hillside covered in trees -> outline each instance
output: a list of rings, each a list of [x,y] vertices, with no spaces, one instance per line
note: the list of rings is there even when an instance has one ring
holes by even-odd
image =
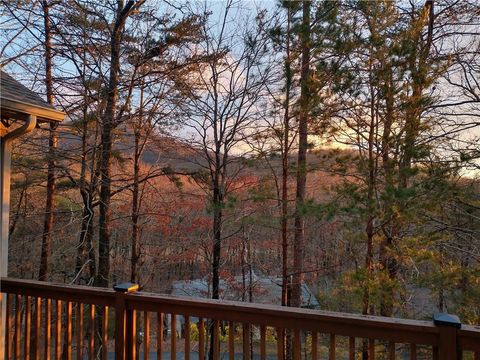
[[[169,293],[175,281],[202,279],[208,283],[208,297],[221,298],[220,283],[242,283],[243,302],[262,290],[254,281],[260,277],[278,278],[282,290],[281,305],[301,306],[302,282],[312,289],[322,309],[421,319],[436,309],[458,314],[463,323],[480,324],[480,3],[474,0],[410,1],[214,1],[33,1],[3,0],[1,10],[1,69],[68,114],[61,125],[46,125],[14,145],[10,226],[9,276],[108,287],[123,280],[138,283],[143,290]]]

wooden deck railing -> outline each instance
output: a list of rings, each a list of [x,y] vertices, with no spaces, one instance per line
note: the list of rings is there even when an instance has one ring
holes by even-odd
[[[142,292],[122,292],[108,289],[55,284],[43,282],[3,278],[1,282],[2,300],[7,302],[5,351],[7,359],[111,359],[137,359],[140,354],[143,359],[204,359],[210,356],[214,359],[240,357],[244,359],[285,359],[347,358],[351,360],[361,358],[376,359],[437,359],[441,360],[480,359],[480,328],[463,325],[461,329],[451,326],[436,326],[431,322],[357,315],[226,301],[202,300],[166,296]],[[291,352],[286,356],[287,340],[291,345]]]

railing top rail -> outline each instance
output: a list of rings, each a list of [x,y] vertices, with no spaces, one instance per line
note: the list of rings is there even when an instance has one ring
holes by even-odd
[[[1,291],[6,293],[24,295],[43,298],[54,299],[65,301],[76,302],[106,306],[113,306],[115,302],[115,292],[110,289],[78,285],[73,285],[21,279],[7,278],[1,277],[0,284]]]
[[[143,306],[147,303],[153,303],[159,306],[166,305],[174,305],[181,306],[188,313],[197,311],[201,308],[211,310],[219,313],[223,319],[223,314],[228,312],[253,313],[262,316],[273,316],[302,318],[311,320],[320,318],[326,321],[338,321],[349,324],[355,324],[368,323],[378,327],[391,326],[398,328],[424,327],[426,331],[436,333],[435,328],[431,321],[415,320],[376,316],[364,315],[302,308],[286,307],[277,305],[273,305],[225,300],[204,299],[169,295],[164,295],[146,292],[135,292],[127,295],[127,299],[131,302],[133,308],[137,306]]]
[[[258,304],[230,301],[170,296],[144,292],[118,293],[111,289],[75,285],[61,284],[10,278],[1,278],[0,285],[2,292],[23,295],[106,306],[114,306],[116,297],[122,296],[128,309],[135,310],[181,314],[199,317],[284,328],[307,330],[349,336],[387,340],[397,342],[423,344],[437,346],[439,341],[439,328],[430,321],[414,320],[363,315],[296,308],[289,308],[273,305]],[[458,332],[459,343],[462,349],[478,351],[480,346],[480,327],[464,325]]]
[[[462,325],[462,327],[457,333],[459,344],[461,349],[480,352],[480,326]]]
[[[168,296],[142,292],[126,294],[127,307],[131,309],[151,311],[162,311],[193,316],[240,322],[284,328],[308,330],[341,335],[389,340],[399,342],[411,342],[422,344],[437,345],[439,329],[432,322],[426,321],[359,315],[346,313],[323,311],[299,308],[287,308],[282,306],[258,304],[230,301]]]

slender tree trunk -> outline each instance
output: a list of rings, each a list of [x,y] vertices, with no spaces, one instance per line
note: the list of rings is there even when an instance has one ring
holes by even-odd
[[[366,198],[367,216],[366,232],[367,240],[367,250],[365,262],[366,274],[366,285],[364,289],[363,314],[367,314],[371,313],[369,310],[369,283],[373,274],[373,240],[375,229],[374,230],[375,210],[375,199],[374,194],[376,182],[376,172],[374,146],[375,146],[376,113],[376,98],[375,91],[371,83],[370,88],[371,103],[370,106],[370,121],[368,141],[368,167],[367,190],[367,200]],[[373,71],[371,67],[369,71]]]
[[[20,194],[16,210],[10,222],[9,233],[9,237],[11,237],[15,230],[18,221],[21,215],[20,212],[21,212],[22,204],[24,201],[24,197],[26,200],[28,186],[27,182],[25,182],[20,193]],[[25,213],[22,215],[25,216]]]
[[[75,269],[75,275],[77,278],[77,283],[82,283],[82,277],[79,273],[84,271],[85,262],[88,261],[89,277],[90,279],[94,277],[96,269],[95,259],[95,255],[92,242],[93,238],[93,223],[94,219],[93,200],[93,194],[86,191],[82,191],[83,207],[81,229],[77,249],[77,255]]]
[[[38,280],[47,280],[48,272],[48,264],[51,251],[52,231],[54,223],[54,213],[55,203],[54,199],[55,191],[55,155],[58,139],[57,140],[56,124],[50,122],[49,145],[47,167],[46,205],[43,230],[39,273]],[[51,30],[51,23],[49,15],[50,6],[46,0],[42,2],[44,22],[44,33],[45,38],[44,42],[45,50],[45,80],[47,99],[48,104],[53,104],[54,99],[53,92],[52,63],[52,48],[51,39],[52,35]]]
[[[248,293],[248,299],[251,304],[253,301],[253,283],[254,279],[253,266],[253,261],[251,247],[251,243],[249,235],[246,236],[247,246],[247,262],[249,278]],[[250,331],[249,334],[250,338],[249,339],[249,347],[250,353],[249,358],[252,359],[254,358],[254,351],[253,331]]]
[[[131,213],[132,227],[131,250],[131,269],[130,280],[133,284],[139,281],[137,272],[138,262],[140,255],[138,247],[139,235],[139,225],[138,225],[140,206],[139,201],[140,186],[139,182],[140,170],[140,159],[143,147],[140,146],[141,126],[143,114],[142,110],[143,106],[143,98],[144,94],[142,85],[140,96],[140,107],[138,123],[135,125],[134,134],[134,162],[132,198],[132,208]]]
[[[223,190],[220,178],[220,168],[221,164],[220,157],[220,149],[217,147],[216,160],[216,171],[214,172],[213,185],[213,196],[212,201],[214,218],[213,219],[214,242],[212,256],[213,256],[212,263],[212,299],[219,299],[220,287],[220,277],[219,272],[220,268],[221,248],[222,232],[223,210],[224,203]],[[213,359],[214,349],[213,329],[214,323],[212,320],[209,327],[210,340],[209,359]]]
[[[291,288],[291,280],[289,274],[289,258],[288,229],[288,188],[289,166],[290,140],[289,142],[290,132],[290,100],[292,81],[291,56],[290,52],[291,14],[290,5],[287,8],[287,32],[286,47],[285,70],[285,95],[284,108],[283,131],[282,168],[281,210],[281,232],[282,254],[282,285],[281,306],[290,306]],[[282,358],[286,358],[287,354],[291,355],[291,339],[290,332],[284,330],[276,336],[283,337],[283,350]]]
[[[246,272],[247,262],[246,258],[247,254],[247,247],[245,233],[244,229],[242,229],[243,231],[242,241],[241,260],[242,283],[242,297],[241,301],[245,303],[247,291],[246,280]]]
[[[132,207],[131,216],[132,224],[131,247],[131,267],[130,280],[133,284],[138,281],[138,276],[137,272],[138,262],[140,254],[138,250],[139,226],[138,227],[139,211],[139,190],[138,177],[139,169],[138,158],[137,153],[135,153],[134,164],[134,179],[133,188]],[[136,151],[138,148],[138,138],[136,133],[135,135],[135,145]]]
[[[221,233],[222,229],[223,205],[223,197],[220,185],[216,185],[213,192],[213,208],[214,216],[213,222],[214,240],[213,254],[212,269],[212,299],[219,299],[219,273],[221,250]],[[218,183],[218,180],[215,182]]]
[[[288,217],[288,187],[289,157],[290,115],[290,93],[292,78],[291,70],[290,47],[290,33],[291,11],[289,6],[288,8],[286,51],[285,68],[286,86],[284,108],[283,135],[282,168],[282,184],[281,207],[281,226],[282,248],[282,292],[281,305],[286,306],[288,302]]]
[[[291,303],[293,307],[301,307],[301,289],[303,277],[304,243],[304,218],[303,209],[306,193],[307,160],[308,136],[308,116],[310,101],[310,14],[311,1],[303,1],[303,16],[301,36],[301,44],[302,54],[300,108],[299,121],[299,145],[297,167],[296,205],[295,216],[295,227],[293,257],[293,267],[292,296]]]
[[[110,79],[107,107],[103,118],[101,139],[102,143],[100,163],[100,177],[101,181],[100,190],[99,231],[99,264],[98,273],[96,281],[97,286],[108,287],[110,268],[110,222],[111,212],[110,208],[111,198],[111,176],[110,178],[111,166],[110,162],[112,147],[112,134],[114,117],[118,92],[119,47],[117,38],[112,37],[112,49]]]
[[[364,315],[369,314],[374,315],[374,310],[370,300],[370,287],[373,274],[373,239],[375,232],[374,224],[375,216],[375,205],[374,203],[375,199],[374,194],[376,183],[376,164],[374,151],[376,128],[376,96],[372,78],[373,72],[372,61],[370,61],[369,69],[370,73],[370,120],[368,142],[368,166],[367,189],[367,223],[365,228],[367,240],[367,250],[365,260],[365,274],[362,312]],[[362,359],[366,360],[369,358],[368,353],[368,343],[364,339],[362,350]]]
[[[88,99],[85,79],[83,79],[84,90],[83,93],[83,107],[82,140],[81,167],[80,174],[80,193],[82,197],[83,205],[82,221],[80,234],[77,247],[77,252],[75,270],[76,283],[81,283],[82,278],[80,273],[84,264],[87,247],[87,238],[89,234],[88,230],[93,219],[93,215],[92,200],[93,194],[88,192],[87,187],[88,187],[86,179],[87,173],[87,152],[88,130]],[[86,54],[85,50],[86,44],[86,37],[84,31],[83,44],[84,49],[83,54],[83,66],[82,73],[85,74],[86,68]],[[92,157],[92,162],[94,162],[94,157]],[[90,276],[95,276],[95,274],[90,274]]]
[[[385,190],[389,195],[394,187],[393,178],[393,165],[390,156],[391,129],[394,119],[394,87],[391,70],[387,68],[387,77],[385,85],[386,90],[385,97],[385,109],[386,109],[382,139],[382,163],[385,179]],[[379,254],[379,260],[383,270],[388,272],[391,277],[396,267],[394,258],[391,254],[392,250],[394,231],[394,206],[393,201],[388,194],[385,203],[385,215],[382,224],[383,239],[380,245]],[[385,316],[392,316],[393,312],[393,304],[392,300],[394,296],[393,291],[384,291],[382,296],[380,308],[380,315]]]
[[[123,8],[123,1],[118,1],[117,13],[111,38],[110,49],[111,53],[109,81],[108,88],[106,107],[102,122],[101,140],[102,144],[100,160],[100,198],[99,221],[99,260],[98,273],[96,279],[96,286],[108,287],[110,271],[110,247],[111,225],[111,159],[113,136],[113,130],[115,126],[115,118],[118,96],[119,75],[120,65],[120,46],[124,24],[131,8],[135,2],[129,1],[127,7]]]

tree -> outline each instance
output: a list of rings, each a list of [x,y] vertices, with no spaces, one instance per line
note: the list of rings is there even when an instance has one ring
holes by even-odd
[[[297,126],[292,122],[296,114],[292,109],[296,99],[296,82],[298,77],[295,70],[298,59],[293,42],[293,33],[294,17],[300,8],[300,3],[287,1],[279,4],[279,8],[286,12],[286,18],[279,16],[272,17],[275,22],[271,28],[267,30],[272,42],[273,49],[280,54],[279,58],[280,64],[276,70],[276,77],[272,84],[267,84],[269,93],[271,97],[270,112],[269,116],[264,119],[264,130],[248,141],[261,161],[266,163],[273,179],[273,186],[279,213],[278,221],[280,237],[282,276],[282,289],[281,306],[287,306],[290,302],[289,296],[290,288],[289,224],[291,216],[289,206],[289,181],[291,170],[290,159],[295,149],[297,136]],[[258,199],[267,202],[271,200],[272,195],[267,188],[264,194],[259,193],[254,194]],[[269,220],[273,214],[267,213],[267,225],[271,226]],[[277,163],[278,154],[280,154],[280,167]]]
[[[220,262],[222,241],[230,236],[222,233],[225,209],[231,199],[227,198],[233,190],[234,180],[244,167],[242,157],[233,156],[233,152],[245,142],[246,138],[252,134],[254,125],[261,115],[261,103],[269,68],[261,63],[266,37],[241,23],[238,28],[232,29],[226,27],[234,13],[233,2],[227,2],[219,28],[208,28],[206,24],[202,32],[204,39],[197,51],[203,54],[206,60],[199,68],[192,91],[191,106],[184,124],[186,128],[192,130],[190,143],[194,145],[201,160],[196,164],[202,168],[193,179],[205,190],[209,197],[209,209],[213,219],[212,232],[213,236],[212,265],[212,298],[219,299]],[[263,18],[259,14],[259,22]]]
[[[239,23],[237,27],[228,26],[237,10],[231,0],[224,7],[220,24],[212,27],[205,25],[202,31],[203,40],[195,51],[204,55],[205,62],[199,65],[198,72],[193,84],[191,100],[184,126],[192,131],[190,141],[201,160],[196,163],[201,169],[193,178],[204,190],[208,197],[208,210],[212,217],[212,230],[213,242],[211,254],[212,286],[212,299],[218,299],[220,295],[220,271],[223,242],[235,233],[225,234],[224,229],[228,207],[234,204],[235,199],[232,195],[238,185],[234,182],[245,167],[246,154],[235,156],[234,154],[254,132],[254,126],[261,116],[262,112],[261,104],[268,76],[269,64],[262,63],[267,37],[247,23]],[[256,21],[261,22],[264,16],[259,13]],[[213,357],[213,337],[209,356]]]
[[[112,137],[112,132],[118,122],[120,113],[116,115],[118,94],[120,63],[120,52],[123,30],[128,17],[143,4],[144,0],[137,1],[129,0],[125,5],[123,1],[117,1],[117,6],[114,23],[111,35],[110,52],[110,70],[107,90],[106,105],[105,112],[102,117],[101,130],[101,141],[102,145],[100,157],[100,183],[99,240],[99,265],[97,277],[95,282],[97,286],[102,286],[107,287],[109,282],[110,264],[110,240],[111,212],[110,208],[111,198],[111,171]]]
[[[306,197],[307,161],[306,157],[308,146],[308,123],[311,97],[310,78],[310,59],[311,55],[310,20],[311,1],[303,1],[303,9],[302,28],[300,33],[302,58],[301,61],[301,75],[300,84],[301,90],[299,102],[299,111],[298,120],[299,128],[298,132],[299,140],[297,165],[296,192],[295,227],[293,248],[292,289],[292,295],[291,302],[292,306],[300,307],[301,303],[301,292],[303,267],[304,235],[304,222],[303,207]]]

